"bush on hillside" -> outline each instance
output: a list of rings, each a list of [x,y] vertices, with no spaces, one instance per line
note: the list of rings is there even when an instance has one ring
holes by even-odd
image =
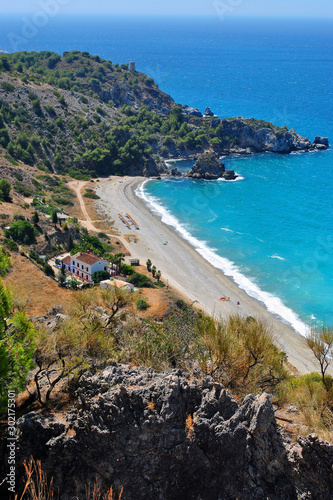
[[[5,230],[5,234],[6,238],[10,238],[18,243],[23,244],[29,245],[35,241],[35,230],[32,224],[25,220],[18,220],[10,225],[9,229]]]
[[[154,286],[151,280],[146,276],[142,274],[135,272],[126,280],[130,283],[139,288],[153,288]]]

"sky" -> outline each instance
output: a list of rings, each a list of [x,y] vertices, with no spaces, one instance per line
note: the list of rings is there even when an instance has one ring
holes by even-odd
[[[60,0],[0,0],[0,13],[35,13],[43,9],[55,9],[60,13],[104,14],[161,15],[181,15],[192,16],[196,15],[235,16],[314,17],[333,18],[333,0],[327,0],[168,0],[164,1],[152,0],[126,0],[121,2],[112,0]]]

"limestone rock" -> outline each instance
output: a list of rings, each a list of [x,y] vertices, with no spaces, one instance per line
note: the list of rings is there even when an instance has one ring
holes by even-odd
[[[198,109],[191,107],[190,107],[186,105],[182,105],[181,107],[183,111],[185,114],[194,116],[202,118],[203,115],[202,114]]]
[[[214,153],[205,153],[200,155],[194,166],[187,172],[187,176],[193,178],[211,180],[217,179],[222,177],[225,171],[224,165],[218,158]]]
[[[208,106],[205,110],[205,116],[213,117],[214,115],[214,114]]]
[[[249,499],[289,500],[304,499],[323,500],[333,497],[332,465],[333,461],[333,447],[314,436],[300,439],[293,445],[285,443],[278,431],[270,398],[266,393],[260,396],[248,395],[240,405],[220,384],[208,377],[200,381],[179,370],[160,374],[148,369],[115,364],[96,374],[88,373],[82,377],[76,396],[75,408],[69,410],[62,423],[55,417],[31,412],[18,420],[16,451],[17,477],[22,477],[22,463],[32,455],[39,460],[49,477],[54,477],[55,486],[60,488],[60,499],[67,500],[75,496],[84,497],[86,483],[93,484],[97,478],[104,490],[113,485],[116,491],[123,486],[125,500],[172,500],[177,498],[186,500]],[[3,466],[0,470],[1,477],[5,477]]]
[[[322,137],[316,136],[314,140],[314,145],[322,145],[326,146],[327,149],[329,145],[328,137]]]

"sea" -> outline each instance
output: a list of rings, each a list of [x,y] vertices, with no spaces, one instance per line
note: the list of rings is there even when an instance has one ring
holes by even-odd
[[[333,144],[333,21],[328,19],[244,18],[230,15],[207,17],[135,17],[62,15],[61,8],[51,13],[37,7],[34,13],[18,15],[2,15],[0,22],[0,49],[9,52],[20,50],[51,50],[59,53],[76,49],[98,55],[115,63],[135,61],[137,70],[154,78],[161,90],[171,95],[177,102],[198,108],[203,113],[207,105],[220,118],[238,117],[263,119],[295,130],[312,141],[316,135],[328,137]],[[188,239],[201,255],[215,266],[217,274],[221,270],[249,294],[264,303],[267,309],[304,335],[309,327],[333,324],[333,148],[326,151],[283,155],[266,153],[242,157],[227,157],[222,160],[227,168],[235,169],[239,176],[236,181],[207,181],[178,178],[146,182],[139,193],[164,222],[175,227],[182,237]],[[191,163],[178,162],[177,166],[184,171],[191,167]]]

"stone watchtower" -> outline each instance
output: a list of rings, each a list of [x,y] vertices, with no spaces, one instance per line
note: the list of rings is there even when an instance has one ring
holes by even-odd
[[[134,71],[132,72],[136,71],[135,62],[131,61],[129,67],[130,71]]]

